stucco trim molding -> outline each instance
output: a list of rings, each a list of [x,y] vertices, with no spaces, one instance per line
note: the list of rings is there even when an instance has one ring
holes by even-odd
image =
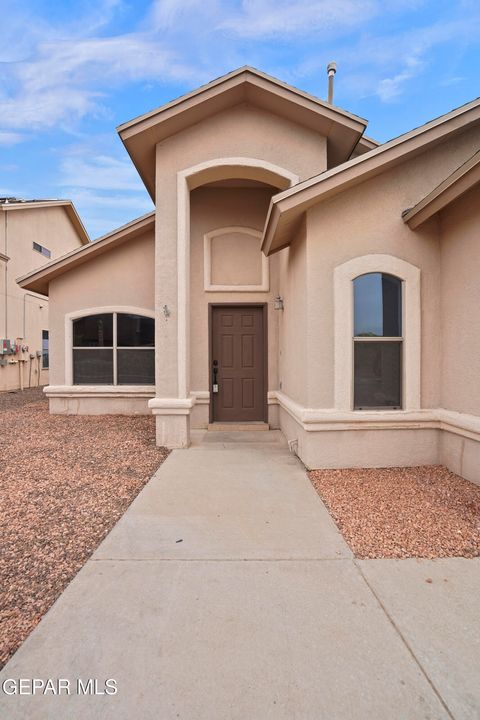
[[[408,429],[437,429],[456,434],[480,442],[480,416],[465,413],[460,413],[442,408],[424,409],[408,411],[370,411],[360,413],[352,410],[343,412],[335,409],[308,408],[298,403],[280,391],[269,393],[273,400],[273,396],[280,407],[290,415],[305,432]]]
[[[413,231],[434,215],[442,210],[480,182],[480,152],[476,152],[472,157],[458,168],[413,207],[405,211],[402,215],[402,219]]]
[[[262,232],[249,227],[239,226],[230,226],[216,229],[205,234],[204,237],[204,290],[207,292],[269,292],[269,259],[261,252],[259,243],[259,251],[261,255],[262,271],[262,279],[260,284],[234,285],[224,285],[212,284],[211,277],[212,245],[212,240],[217,237],[230,233],[235,233],[247,235],[261,240],[262,236]]]
[[[335,375],[334,388],[335,408],[339,411],[348,412],[353,410],[353,281],[356,277],[373,272],[381,272],[393,275],[402,280],[403,312],[403,411],[418,410],[421,406],[421,312],[420,279],[421,273],[419,268],[397,257],[383,254],[371,254],[354,258],[336,267],[334,271],[334,369]],[[361,415],[369,411],[356,410],[355,414]],[[391,415],[396,411],[382,411]]]
[[[76,398],[92,397],[99,398],[139,397],[150,398],[155,396],[155,385],[150,385],[143,386],[137,385],[122,385],[118,386],[102,385],[81,386],[77,385],[66,385],[56,386],[48,385],[43,391],[47,397]]]
[[[192,408],[195,404],[195,398],[153,398],[148,402],[148,406],[154,415],[165,415],[169,416],[174,415],[189,415]]]
[[[280,181],[283,186],[290,186],[299,182],[299,176],[288,170],[262,159],[249,157],[228,157],[209,160],[187,168],[177,173],[177,346],[178,398],[189,398],[189,378],[190,356],[189,340],[190,336],[189,308],[190,300],[190,190],[216,179],[216,172],[221,177],[238,177],[254,179],[263,179],[273,184]]]
[[[193,400],[195,405],[208,405],[210,402],[210,393],[208,390],[202,391],[200,390],[190,391],[190,396]]]
[[[65,339],[65,386],[70,386],[77,389],[91,386],[78,386],[73,384],[73,355],[72,351],[73,345],[73,321],[79,318],[102,313],[121,313],[141,315],[155,319],[155,313],[152,309],[142,308],[134,306],[125,306],[116,305],[112,306],[102,306],[78,309],[69,313],[65,314],[65,327],[64,331]],[[113,386],[94,386],[92,387],[111,388],[115,391],[126,386]]]

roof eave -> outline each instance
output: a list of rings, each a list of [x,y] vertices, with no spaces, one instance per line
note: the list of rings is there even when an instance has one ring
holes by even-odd
[[[220,78],[152,111],[119,126],[117,131],[130,157],[152,198],[155,194],[155,171],[154,148],[156,144],[166,138],[183,130],[209,116],[233,106],[239,102],[250,101],[252,93],[266,92],[285,111],[289,104],[298,106],[309,119],[310,124],[317,122],[331,128],[322,132],[326,137],[330,137],[330,144],[334,146],[335,162],[347,157],[362,135],[367,125],[367,121],[252,68],[244,67]],[[345,135],[342,148],[339,139],[340,135]],[[147,150],[142,145],[142,138],[149,146]]]
[[[276,195],[271,201],[278,207],[278,213],[271,213],[264,230],[264,245],[266,254],[271,254],[288,245],[288,240],[281,234],[284,227],[283,216],[287,211],[291,215],[300,216],[309,208],[405,160],[408,156],[422,153],[427,146],[436,144],[480,120],[480,98],[421,127],[407,133],[341,165],[300,183]]]
[[[48,296],[49,285],[50,281],[88,261],[94,257],[122,244],[144,233],[150,226],[154,227],[155,221],[155,213],[151,212],[107,234],[48,263],[16,279],[18,285],[24,289],[40,293]]]
[[[3,211],[33,209],[39,209],[53,207],[63,207],[76,231],[82,245],[90,244],[90,239],[85,227],[72,201],[70,200],[46,200],[44,201],[31,201],[2,203],[0,207]]]
[[[243,66],[169,102],[120,125],[116,129],[120,136],[130,136],[130,132],[147,121],[189,102],[192,98],[199,98],[206,93],[213,92],[220,86],[234,80],[241,82],[242,76],[254,78],[268,82],[271,86],[275,86],[304,99],[314,103],[325,111],[334,115],[343,117],[366,128],[368,120],[340,108],[269,75],[249,66]]]
[[[418,203],[413,207],[405,211],[402,215],[403,221],[408,225],[410,229],[414,230],[475,186],[480,183],[480,151],[472,156],[468,161],[458,168],[433,190]]]

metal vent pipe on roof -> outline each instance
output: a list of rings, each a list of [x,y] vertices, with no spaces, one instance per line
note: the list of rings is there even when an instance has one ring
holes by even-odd
[[[334,80],[334,76],[336,72],[337,68],[336,62],[331,62],[327,64],[328,84],[328,100],[327,98],[328,103],[332,104],[333,102]]]

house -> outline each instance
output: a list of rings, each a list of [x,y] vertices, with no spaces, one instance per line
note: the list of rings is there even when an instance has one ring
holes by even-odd
[[[51,304],[51,379],[47,392],[52,413],[154,413],[158,445],[188,447],[191,428],[250,426],[281,428],[293,448],[308,467],[396,466],[441,463],[472,480],[480,481],[480,242],[480,100],[476,100],[384,144],[365,138],[365,120],[253,69],[244,67],[119,127],[118,132],[155,205],[156,210],[18,280],[23,289],[49,295]]]
[[[49,375],[49,322],[48,311],[49,299],[45,295],[21,289],[15,280],[18,276],[39,268],[63,255],[70,250],[85,246],[89,242],[89,238],[73,204],[67,200],[20,200],[16,198],[0,198],[0,392],[20,388],[47,384]]]

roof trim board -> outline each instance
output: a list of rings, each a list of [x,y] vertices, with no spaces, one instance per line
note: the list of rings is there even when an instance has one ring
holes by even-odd
[[[76,231],[83,246],[90,243],[90,238],[74,205],[71,200],[41,200],[37,201],[27,201],[0,203],[0,209],[5,212],[9,211],[55,207],[63,207]]]
[[[150,228],[154,229],[155,223],[155,212],[151,212],[126,224],[103,236],[85,246],[76,249],[44,265],[36,270],[18,278],[17,282],[21,287],[48,296],[48,286],[51,280],[108,251],[142,234]]]
[[[349,157],[366,127],[367,121],[250,67],[242,67],[152,111],[120,125],[117,130],[123,143],[152,198],[155,192],[155,147],[157,143],[215,114],[242,103],[248,103],[286,117],[293,121],[311,128],[327,137],[329,164],[335,165]]]
[[[480,120],[480,99],[477,99],[373,149],[366,153],[300,183],[274,196],[271,201],[264,230],[262,245],[263,252],[268,255],[289,245],[291,238],[291,229],[297,225],[300,216],[311,207],[391,167],[404,161],[406,157],[422,153],[427,147],[440,143],[449,136],[461,131]]]
[[[366,126],[368,121],[315,96],[290,85],[251,66],[243,66],[218,78],[155,109],[123,123],[117,127],[117,133],[127,137],[129,132],[137,126],[172,110],[194,98],[199,98],[204,94],[214,90],[232,79],[241,77],[243,75],[249,75],[253,78],[263,79],[272,85],[292,93],[321,107],[332,117],[339,115],[354,122]],[[181,108],[175,112],[181,112]]]
[[[413,207],[405,211],[402,215],[404,222],[413,230],[415,229],[476,185],[480,183],[480,150],[472,156],[472,157],[459,167],[417,204]]]

